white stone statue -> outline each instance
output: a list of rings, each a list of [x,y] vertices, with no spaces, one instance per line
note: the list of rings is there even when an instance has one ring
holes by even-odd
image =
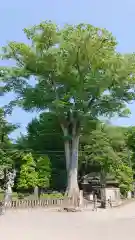
[[[7,172],[6,176],[7,182],[6,183],[5,198],[5,202],[8,202],[12,200],[12,188],[14,185],[14,181],[16,174],[16,170],[11,171],[13,172],[9,171],[11,172]]]

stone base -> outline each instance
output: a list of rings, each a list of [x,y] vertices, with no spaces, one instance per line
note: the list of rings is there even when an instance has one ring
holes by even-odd
[[[127,195],[127,199],[131,199],[132,198],[132,194],[130,190]]]
[[[109,207],[113,207],[121,205],[120,193],[120,189],[118,188],[102,188],[101,191],[101,200],[102,206],[100,206],[105,208]]]

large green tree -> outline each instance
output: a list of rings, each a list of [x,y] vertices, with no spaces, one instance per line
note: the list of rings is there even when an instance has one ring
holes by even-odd
[[[112,175],[117,179],[122,190],[122,191],[126,191],[131,189],[132,184],[133,180],[133,172],[130,163],[131,158],[129,158],[129,150],[126,144],[122,130],[118,127],[105,124],[100,124],[97,128],[96,130],[91,131],[91,134],[84,137],[83,136],[82,153],[82,159],[83,159],[82,163],[87,166],[87,170],[91,168],[88,166],[93,166],[97,167],[97,170],[101,172],[101,179],[103,182],[103,184],[106,184],[106,177],[108,173]]]
[[[78,165],[78,158],[79,140],[81,131],[87,120],[93,119],[97,119],[101,116],[112,116],[115,114],[122,116],[127,113],[126,103],[130,102],[134,97],[134,70],[135,68],[134,55],[122,55],[116,51],[117,42],[110,32],[105,29],[95,27],[89,24],[67,25],[61,28],[51,22],[43,22],[24,31],[30,43],[27,44],[13,41],[3,48],[3,59],[11,59],[16,62],[16,66],[12,67],[2,68],[1,73],[1,77],[5,83],[4,91],[13,90],[17,95],[17,99],[10,104],[10,106],[17,103],[25,109],[29,111],[34,110],[43,111],[47,109],[58,117],[59,123],[63,132],[65,149],[66,162],[66,166],[68,178],[67,190],[69,195],[77,197],[79,192],[77,179]],[[30,85],[28,81],[32,76],[35,80],[35,84]]]

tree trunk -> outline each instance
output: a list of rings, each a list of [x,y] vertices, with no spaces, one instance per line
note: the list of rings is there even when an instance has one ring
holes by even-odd
[[[106,182],[106,174],[104,170],[102,168],[101,170],[101,179],[100,177],[101,183],[101,208],[106,208],[106,196],[105,192]]]
[[[69,169],[71,154],[70,145],[69,141],[65,141],[65,152],[66,162],[66,166],[67,176],[68,174]]]
[[[79,139],[79,135],[77,135],[76,130],[76,126],[74,126],[72,130],[72,141],[68,139],[65,139],[65,144],[64,142],[65,148],[66,165],[67,175],[67,184],[66,195],[67,195],[72,198],[73,202],[74,205],[78,205],[79,201],[79,195],[78,178],[78,157]],[[69,133],[68,132],[68,128],[66,128],[63,126],[61,126],[65,137],[67,137]]]
[[[68,181],[67,186],[68,196],[72,198],[73,200],[74,205],[76,205],[77,206],[79,202],[79,195],[78,178],[78,152],[79,140],[79,136],[73,138],[71,147],[70,162],[68,172]]]

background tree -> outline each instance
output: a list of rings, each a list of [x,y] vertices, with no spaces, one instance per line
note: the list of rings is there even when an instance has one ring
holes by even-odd
[[[131,127],[125,128],[124,130],[126,131],[124,131],[127,147],[128,145],[129,150],[129,154],[130,164],[131,164],[134,171],[135,171],[135,127],[133,126]]]
[[[117,44],[116,40],[111,33],[104,29],[94,27],[88,24],[81,24],[74,26],[70,25],[66,25],[63,29],[50,22],[43,22],[29,29],[23,29],[29,41],[29,45],[23,43],[13,42],[9,42],[8,46],[3,48],[3,59],[13,59],[16,63],[16,67],[6,68],[2,68],[3,72],[3,81],[7,83],[3,90],[7,91],[12,90],[17,94],[17,99],[10,104],[10,106],[17,103],[27,110],[48,110],[58,117],[59,123],[63,131],[64,139],[66,162],[66,166],[68,178],[68,195],[78,197],[78,185],[77,181],[79,140],[81,131],[87,119],[97,119],[101,116],[112,116],[116,113],[121,116],[127,114],[126,104],[134,99],[134,70],[135,68],[134,55],[122,55],[116,52],[116,48]],[[28,80],[31,76],[35,76],[36,85],[29,85]]]
[[[61,128],[60,128],[57,117],[53,115],[53,114],[49,112],[50,113],[44,113],[40,114],[39,118],[34,119],[28,124],[27,129],[27,134],[26,136],[22,136],[18,139],[17,140],[15,146],[16,148],[25,151],[33,151],[33,153],[35,157],[35,159],[37,159],[41,156],[42,157],[46,156],[50,159],[51,167],[50,189],[61,191],[65,190],[66,184],[66,177],[65,160],[64,149],[64,145]]]
[[[112,175],[118,180],[119,184],[120,187],[123,193],[128,192],[126,191],[131,190],[132,186],[133,178],[133,173],[128,154],[129,150],[127,146],[126,145],[126,140],[125,142],[123,131],[122,133],[121,128],[105,124],[100,124],[97,129],[92,131],[91,134],[83,139],[83,145],[82,152],[83,164],[87,164],[86,165],[89,172],[90,167],[89,166],[95,165],[97,169],[98,173],[100,170],[101,174],[102,183],[106,185],[106,177],[108,173]],[[84,169],[86,169],[85,166]]]
[[[51,173],[51,166],[49,158],[46,156],[38,158],[36,165],[36,167],[38,175],[38,182],[37,186],[41,189],[41,188],[48,189],[50,187]]]
[[[36,165],[34,161],[33,157],[31,153],[24,155],[22,161],[23,159],[23,163],[21,167],[20,174],[18,181],[18,182],[17,186],[19,191],[33,190],[38,184],[38,175],[35,169],[36,167]]]
[[[1,188],[6,188],[6,184],[8,180],[7,177],[7,176],[10,171],[12,172],[14,168],[14,153],[13,148],[12,150],[13,145],[9,137],[9,134],[14,131],[17,127],[16,125],[7,122],[7,121],[5,117],[4,111],[1,107],[0,110],[0,182]]]

